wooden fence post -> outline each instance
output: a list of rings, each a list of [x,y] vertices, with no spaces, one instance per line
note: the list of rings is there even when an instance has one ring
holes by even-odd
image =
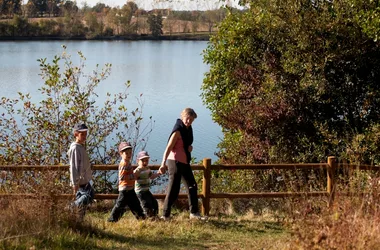
[[[202,204],[202,214],[208,216],[210,211],[210,192],[211,172],[211,159],[209,158],[205,158],[203,159],[203,163],[204,169],[203,174],[202,193],[203,193]]]
[[[334,200],[335,185],[334,174],[336,166],[336,157],[334,156],[329,156],[328,159],[327,178],[327,191],[329,195],[329,201],[328,206],[331,208]]]

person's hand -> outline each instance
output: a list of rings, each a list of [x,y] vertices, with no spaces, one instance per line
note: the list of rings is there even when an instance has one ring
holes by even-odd
[[[192,152],[193,148],[193,146],[191,145],[189,145],[188,150],[190,152]]]
[[[160,175],[165,174],[165,172],[166,172],[164,167],[162,166],[161,166],[158,171],[159,176]]]
[[[163,165],[162,163],[159,169],[158,172],[161,176],[161,174],[165,174],[166,170],[167,170],[167,166],[163,163]]]

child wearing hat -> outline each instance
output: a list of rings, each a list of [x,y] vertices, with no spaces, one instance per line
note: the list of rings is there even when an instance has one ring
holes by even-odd
[[[119,186],[118,184],[119,195],[108,219],[108,222],[117,222],[122,216],[126,210],[126,206],[128,206],[133,214],[137,219],[145,219],[145,215],[141,206],[138,198],[134,189],[135,183],[135,179],[132,166],[130,162],[132,153],[132,146],[127,142],[121,142],[118,148],[121,159],[118,170],[119,171],[118,176]]]
[[[139,199],[142,207],[146,216],[152,218],[156,217],[158,213],[158,204],[157,200],[153,196],[153,195],[150,191],[151,180],[159,176],[159,173],[153,173],[148,166],[150,157],[146,151],[142,151],[138,153],[137,158],[138,167],[134,170],[134,174],[136,179],[135,185],[135,189],[137,196]]]
[[[94,190],[90,182],[92,182],[92,171],[90,162],[89,157],[86,151],[85,144],[86,143],[88,127],[83,123],[81,123],[74,126],[73,130],[75,141],[71,143],[70,147],[67,153],[69,157],[69,161],[70,167],[69,166],[70,176],[70,185],[72,186],[75,199],[73,203],[68,207],[72,208],[76,207],[78,212],[79,219],[83,219],[86,209],[89,204],[93,202],[94,198]]]

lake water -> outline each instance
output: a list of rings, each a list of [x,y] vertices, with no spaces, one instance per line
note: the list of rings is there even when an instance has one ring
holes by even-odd
[[[43,83],[39,75],[40,71],[37,59],[46,58],[49,63],[55,55],[59,55],[63,52],[62,45],[67,45],[67,52],[72,55],[73,62],[80,62],[76,51],[81,51],[86,58],[87,72],[95,68],[96,63],[102,66],[106,63],[112,63],[111,77],[101,83],[98,88],[100,101],[98,105],[102,103],[102,97],[106,92],[117,93],[123,88],[124,83],[130,80],[131,84],[129,91],[128,103],[127,107],[131,110],[136,107],[135,97],[142,93],[145,101],[143,115],[147,118],[152,115],[155,125],[146,149],[151,154],[151,159],[160,162],[167,140],[175,121],[185,107],[191,107],[197,112],[198,118],[193,122],[194,138],[195,138],[193,156],[198,160],[205,158],[217,159],[214,154],[217,150],[217,145],[220,141],[222,136],[221,128],[211,120],[210,112],[203,104],[200,96],[201,92],[200,88],[204,77],[204,73],[208,71],[208,65],[204,64],[201,53],[207,46],[207,42],[203,41],[22,41],[8,42],[0,42],[0,84],[1,88],[0,97],[4,96],[13,98],[18,96],[16,92],[30,93],[33,98],[37,98],[40,94],[38,89]]]

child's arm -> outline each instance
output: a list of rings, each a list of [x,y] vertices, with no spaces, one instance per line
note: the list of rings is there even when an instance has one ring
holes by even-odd
[[[133,171],[135,179],[137,180],[138,179],[140,175],[140,170],[142,170],[138,167]]]
[[[153,172],[155,173],[151,172],[150,179],[154,179],[161,175],[159,172]]]

